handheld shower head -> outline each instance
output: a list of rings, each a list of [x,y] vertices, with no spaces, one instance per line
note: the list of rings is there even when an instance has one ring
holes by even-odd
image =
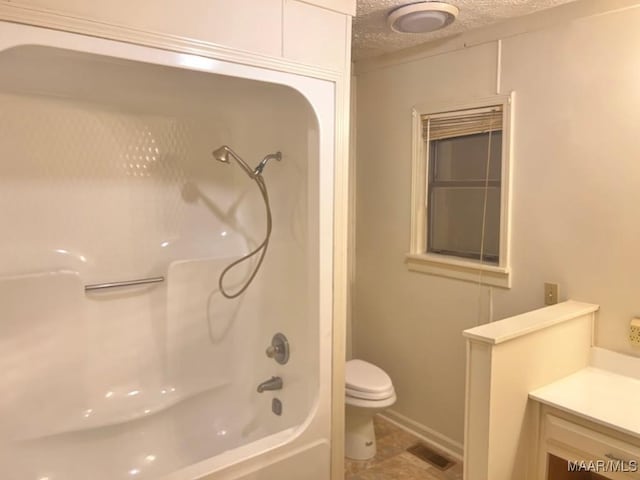
[[[213,157],[217,160],[223,163],[230,163],[229,157],[232,157],[240,165],[250,178],[254,178],[261,174],[269,160],[275,159],[279,161],[282,159],[282,154],[278,150],[278,152],[266,155],[254,169],[253,169],[227,145],[223,145],[212,152]]]
[[[230,163],[229,158],[229,153],[230,149],[225,144],[212,152],[213,157],[218,161],[222,162],[223,163]]]
[[[223,163],[230,163],[229,157],[231,157],[242,167],[245,172],[249,177],[254,178],[255,176],[254,172],[244,160],[240,157],[227,145],[223,145],[217,149],[212,152],[213,157],[217,160]]]
[[[227,145],[223,145],[212,152],[213,157],[217,160],[224,163],[230,163],[229,157],[233,158],[256,184],[262,195],[266,211],[266,232],[265,237],[261,244],[253,250],[239,259],[234,261],[224,268],[219,277],[218,283],[220,293],[226,298],[230,299],[235,298],[242,294],[249,286],[258,272],[263,260],[268,246],[272,228],[272,217],[267,188],[265,181],[261,174],[269,160],[275,159],[280,161],[282,157],[281,152],[278,152],[266,155],[253,170]],[[258,254],[260,254],[251,274],[242,286],[235,293],[231,293],[224,287],[224,279],[227,273],[237,265],[242,263]]]

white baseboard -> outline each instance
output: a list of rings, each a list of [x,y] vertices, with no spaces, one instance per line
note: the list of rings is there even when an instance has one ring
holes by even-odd
[[[449,455],[454,459],[460,463],[463,459],[463,444],[453,440],[446,436],[439,433],[432,429],[412,420],[409,418],[391,409],[388,409],[379,415],[399,427],[415,435],[427,443]]]

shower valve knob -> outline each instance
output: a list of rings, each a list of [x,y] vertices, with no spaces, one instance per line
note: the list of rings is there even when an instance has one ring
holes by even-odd
[[[288,362],[289,358],[289,344],[287,339],[282,333],[278,333],[273,336],[271,344],[265,351],[267,357],[272,358],[279,364],[284,364]]]
[[[272,358],[278,353],[279,353],[279,349],[278,348],[273,346],[269,346],[266,350],[266,353],[267,357]]]

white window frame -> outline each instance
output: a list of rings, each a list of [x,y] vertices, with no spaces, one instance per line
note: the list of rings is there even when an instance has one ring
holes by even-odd
[[[409,270],[505,288],[511,288],[510,251],[510,216],[512,144],[511,140],[514,93],[507,95],[498,95],[457,103],[415,105],[413,110],[412,186],[411,197],[411,234],[409,251],[406,255],[406,263]],[[429,162],[429,148],[423,136],[422,115],[451,112],[461,110],[490,107],[495,105],[502,105],[503,111],[501,180],[500,229],[499,261],[498,265],[491,265],[474,260],[434,253],[427,253],[427,197]]]

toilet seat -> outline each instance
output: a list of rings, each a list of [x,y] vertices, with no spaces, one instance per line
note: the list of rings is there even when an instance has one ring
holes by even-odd
[[[351,398],[374,402],[379,401],[383,401],[395,396],[395,392],[390,377],[380,368],[372,364],[362,360],[355,359],[347,362],[345,372],[346,396]]]
[[[387,391],[376,393],[364,392],[347,388],[345,390],[346,396],[366,400],[384,400],[391,397],[395,392],[393,386]]]
[[[373,412],[379,411],[391,406],[397,401],[397,397],[394,391],[391,396],[385,399],[379,400],[369,400],[352,397],[348,395],[345,396],[345,405],[353,407],[358,407],[362,409],[370,410]]]

